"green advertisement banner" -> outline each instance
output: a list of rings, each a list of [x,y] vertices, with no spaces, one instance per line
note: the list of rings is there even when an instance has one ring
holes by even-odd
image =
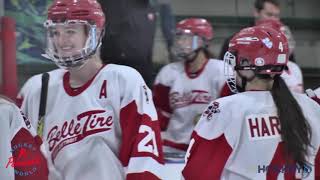
[[[5,0],[5,16],[8,16],[14,18],[16,22],[16,26],[17,40],[16,44],[17,50],[17,64],[42,63],[52,63],[40,55],[44,53],[45,41],[45,30],[43,26],[43,22],[45,21],[47,12],[47,7],[51,4],[52,0]]]

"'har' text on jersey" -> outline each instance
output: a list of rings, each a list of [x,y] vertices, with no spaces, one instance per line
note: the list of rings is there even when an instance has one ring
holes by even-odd
[[[49,151],[53,151],[52,154],[52,159],[53,161],[60,150],[64,147],[70,144],[80,141],[86,137],[90,135],[110,130],[113,124],[113,116],[105,116],[105,110],[90,110],[92,111],[87,111],[80,114],[74,119],[65,121],[60,127],[56,125],[49,132],[47,138],[49,146]]]
[[[276,115],[258,114],[254,114],[256,115],[252,115],[246,116],[246,120],[248,135],[250,140],[258,140],[272,138],[276,138],[280,137],[280,132],[281,134],[280,127],[280,123],[279,119]]]

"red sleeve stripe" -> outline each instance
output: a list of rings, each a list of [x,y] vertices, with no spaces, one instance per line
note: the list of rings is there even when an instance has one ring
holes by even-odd
[[[220,97],[223,97],[228,96],[233,94],[230,89],[228,85],[226,84],[228,83],[225,83],[220,93]]]
[[[169,95],[170,87],[162,85],[163,84],[158,84],[153,87],[153,98],[155,106],[157,110],[158,117],[160,124],[161,130],[166,130],[168,125],[169,121],[172,111],[171,106],[170,108]]]
[[[161,109],[166,112],[171,113],[172,113],[172,110],[170,106],[169,99],[169,95],[170,87],[162,85],[163,84],[158,84],[153,87],[153,96],[154,102],[156,107]]]
[[[160,163],[164,163],[163,157],[162,146],[161,142],[159,122],[151,119],[147,114],[139,114],[137,109],[137,105],[135,101],[133,101],[123,108],[121,109],[120,114],[120,123],[122,134],[122,140],[119,154],[119,158],[121,162],[124,167],[128,166],[130,158],[135,157],[151,157]],[[141,125],[145,125],[149,127],[154,131],[159,155],[155,157],[155,154],[146,152],[138,152],[138,144],[148,135],[145,133],[139,133],[139,128]]]
[[[212,140],[208,140],[201,137],[195,132],[194,132],[192,137],[195,139],[195,142],[191,148],[189,157],[186,165],[182,172],[185,179],[192,180],[199,180],[199,176],[202,179],[221,179],[222,172],[229,157],[232,152],[232,148],[228,143],[224,135],[224,134],[217,138]]]

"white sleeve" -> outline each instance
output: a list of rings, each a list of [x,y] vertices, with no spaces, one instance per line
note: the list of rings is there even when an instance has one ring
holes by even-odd
[[[120,160],[125,167],[127,167],[127,179],[138,179],[144,177],[145,174],[151,173],[153,177],[161,177],[161,171],[163,163],[163,157],[160,134],[160,129],[154,104],[152,98],[152,94],[150,90],[146,85],[140,74],[136,71],[130,68],[131,69],[126,69],[125,76],[123,74],[120,80],[121,93],[122,101],[121,99],[120,122],[122,133],[122,139],[120,151]]]
[[[175,76],[171,73],[175,73],[174,72],[172,69],[174,65],[175,64],[168,64],[161,68],[161,69],[157,75],[154,82],[154,85],[161,84],[165,86],[169,86],[170,87],[172,83],[172,79],[170,78]]]

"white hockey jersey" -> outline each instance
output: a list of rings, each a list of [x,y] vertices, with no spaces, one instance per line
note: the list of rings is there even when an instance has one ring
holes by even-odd
[[[314,91],[317,97],[320,98],[320,87],[315,90]]]
[[[159,125],[152,98],[152,94],[139,73],[131,67],[109,64],[102,68],[93,78],[81,87],[77,88],[72,88],[69,83],[70,77],[70,73],[60,69],[49,72],[50,76],[48,88],[47,106],[43,134],[43,139],[46,149],[50,155],[48,160],[49,164],[49,179],[60,180],[60,179],[73,180],[104,179],[102,180],[141,179],[157,179],[161,178],[161,169],[163,165],[163,156],[162,151]],[[33,119],[32,123],[36,128],[37,124],[40,97],[41,81],[41,74],[30,78],[21,91],[20,95],[23,99],[22,108],[26,115]]]
[[[308,89],[306,90],[306,94],[320,105],[320,87],[314,90]]]
[[[300,93],[304,93],[303,78],[302,72],[299,66],[295,63],[291,61],[288,61],[287,68],[288,66],[288,70],[283,71],[283,72],[281,75],[281,76],[286,83],[286,84],[292,92]]]
[[[40,150],[40,147],[42,147],[42,142],[40,137],[36,136],[35,130],[32,127],[30,121],[26,117],[22,115],[19,109],[12,103],[0,98],[0,113],[1,111],[0,120],[1,123],[0,128],[1,135],[0,136],[0,180],[30,180],[39,179],[44,180],[48,179],[48,171],[46,161],[43,155]]]
[[[190,143],[186,157],[187,162],[182,173],[185,179],[192,180],[200,179],[207,180],[215,179],[236,180],[257,180],[294,179],[295,172],[297,177],[302,176],[308,180],[320,179],[320,154],[319,150],[320,144],[320,107],[313,101],[305,95],[295,93],[294,96],[302,109],[305,116],[312,129],[311,144],[314,148],[309,148],[309,155],[307,159],[311,165],[301,168],[296,165],[290,164],[286,164],[282,153],[284,147],[281,141],[280,126],[280,122],[277,116],[277,111],[271,93],[267,91],[250,91],[219,99],[211,103],[204,112],[192,135],[192,139]]]
[[[193,74],[187,71],[187,64],[183,61],[171,63],[163,67],[158,74],[155,81],[153,91],[154,99],[162,131],[163,129],[162,135],[164,146],[164,151],[167,152],[178,150],[186,151],[188,146],[193,128],[199,119],[201,114],[207,105],[213,100],[222,96],[228,95],[230,91],[226,84],[224,73],[224,62],[219,60],[209,59],[197,73]]]

